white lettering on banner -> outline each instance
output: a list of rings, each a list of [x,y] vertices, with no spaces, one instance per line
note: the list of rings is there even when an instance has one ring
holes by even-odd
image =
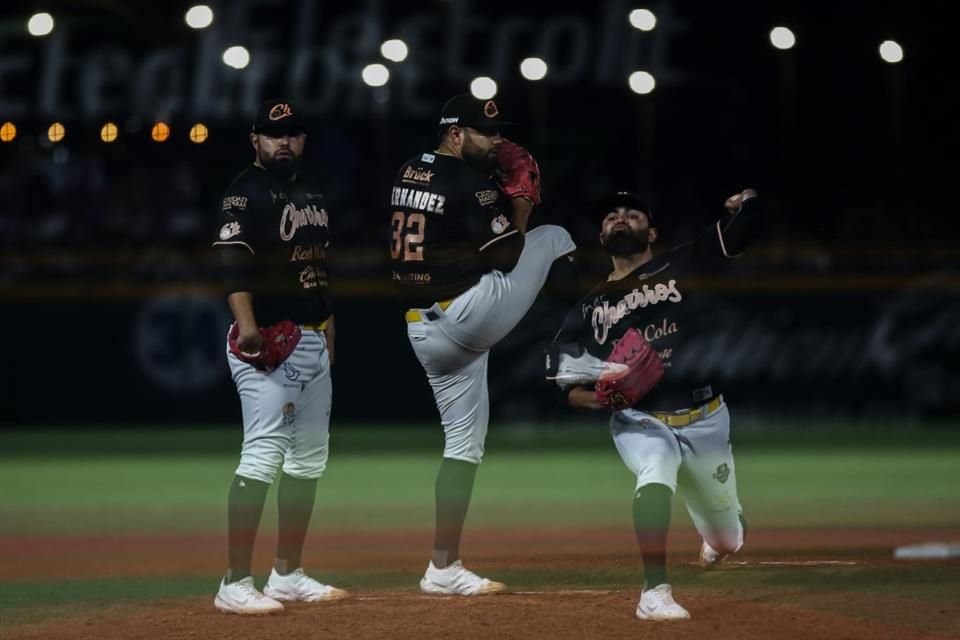
[[[595,339],[598,344],[605,344],[610,328],[633,310],[664,302],[678,302],[682,301],[682,295],[677,288],[675,279],[671,279],[667,284],[658,283],[652,288],[646,284],[639,288],[635,288],[613,307],[606,301],[595,307],[592,312],[592,321]]]
[[[252,117],[268,80],[275,79],[298,105],[302,115],[316,116],[328,113],[359,119],[379,106],[369,99],[369,90],[355,71],[387,19],[388,3],[374,3],[357,10],[348,3],[319,20],[319,1],[275,3],[276,20],[260,21],[253,2],[221,3],[216,23],[198,35],[197,46],[185,49],[178,44],[162,48],[137,47],[117,37],[96,42],[74,37],[66,22],[41,42],[14,40],[5,43],[0,59],[0,111],[13,118],[33,113],[62,117],[94,118],[121,111],[147,115],[163,112],[174,118],[188,114],[223,119]],[[631,69],[646,68],[662,82],[683,83],[684,72],[673,67],[671,46],[683,35],[683,25],[668,2],[657,5],[657,29],[646,34],[624,26],[623,17],[630,7],[624,0],[595,3],[589,13],[556,10],[538,19],[492,13],[477,0],[457,0],[435,10],[405,12],[392,27],[416,51],[433,51],[438,55],[412,57],[404,63],[406,72],[391,79],[391,109],[406,116],[429,117],[437,107],[429,98],[429,84],[459,82],[475,73],[477,62],[494,77],[507,77],[523,50],[539,51],[552,62],[551,77],[557,86],[621,84]],[[244,75],[232,74],[219,59],[227,33],[245,33],[261,44]],[[477,33],[484,34],[480,48],[473,45]]]
[[[391,204],[396,207],[402,207],[406,209],[424,211],[439,214],[444,214],[445,196],[430,192],[413,189],[398,187],[393,187],[391,199]]]
[[[280,228],[280,236],[285,241],[291,240],[298,229],[305,226],[313,226],[328,227],[328,215],[325,209],[317,209],[315,205],[309,205],[298,210],[292,203],[288,203],[284,208],[281,219]]]

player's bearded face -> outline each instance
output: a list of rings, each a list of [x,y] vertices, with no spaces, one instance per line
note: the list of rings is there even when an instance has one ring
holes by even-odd
[[[620,212],[612,213],[604,219],[600,238],[605,252],[611,256],[626,257],[646,251],[650,244],[651,232],[648,221],[645,214],[631,210],[630,212]]]
[[[286,177],[296,173],[301,164],[306,135],[302,132],[265,132],[257,135],[257,157],[261,165],[269,172],[282,177]]]
[[[463,159],[472,167],[482,172],[492,172],[496,165],[495,154],[495,147],[500,138],[498,132],[482,132],[473,129],[465,128],[463,132],[463,143],[461,153]]]

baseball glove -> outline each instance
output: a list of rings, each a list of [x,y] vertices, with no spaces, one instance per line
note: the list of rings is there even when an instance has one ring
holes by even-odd
[[[625,368],[611,366],[610,370],[599,377],[595,389],[598,402],[607,409],[620,410],[632,406],[646,395],[657,384],[665,372],[661,359],[637,329],[631,328],[621,338],[607,359],[606,363],[626,365]]]
[[[525,148],[505,139],[496,147],[497,175],[499,179],[500,187],[504,194],[511,198],[520,197],[525,197],[535,204],[541,204],[541,174],[536,160]]]
[[[296,347],[301,337],[300,327],[287,319],[271,326],[258,329],[264,341],[259,352],[252,354],[242,352],[237,345],[237,340],[239,336],[239,328],[237,324],[233,323],[228,334],[228,343],[229,349],[236,357],[261,371],[270,372],[280,366],[290,355]]]

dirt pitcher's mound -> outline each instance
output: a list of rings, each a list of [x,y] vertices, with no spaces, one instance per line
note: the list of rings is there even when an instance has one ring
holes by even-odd
[[[906,626],[872,621],[821,608],[806,600],[803,605],[769,598],[737,599],[732,593],[700,589],[677,596],[692,614],[693,620],[675,623],[640,622],[633,617],[637,593],[625,590],[559,590],[531,591],[473,598],[428,596],[409,591],[368,591],[339,603],[317,604],[292,603],[282,615],[248,618],[215,612],[211,597],[159,601],[79,613],[58,619],[5,629],[3,639],[123,640],[274,638],[368,639],[387,638],[490,640],[497,638],[547,639],[640,638],[714,640],[775,637],[779,640],[830,638],[882,640],[904,640],[947,637]],[[938,615],[933,604],[917,603],[931,615]],[[850,593],[853,600],[870,596]]]

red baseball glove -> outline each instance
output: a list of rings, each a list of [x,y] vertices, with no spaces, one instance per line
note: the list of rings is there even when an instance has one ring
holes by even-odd
[[[632,406],[647,394],[657,384],[665,372],[661,359],[637,329],[631,328],[620,339],[606,361],[611,365],[598,379],[595,389],[597,400],[604,407],[615,410],[620,410]]]
[[[239,328],[236,323],[232,324],[228,335],[228,345],[231,352],[241,360],[250,364],[261,371],[272,371],[281,365],[295,349],[301,337],[300,327],[287,319],[271,326],[259,329],[263,341],[260,351],[254,354],[242,352],[237,345],[237,340],[239,336]]]
[[[511,198],[524,197],[536,204],[541,204],[541,175],[537,162],[527,149],[508,140],[504,139],[496,148],[497,174],[499,178],[500,186],[504,194]]]

